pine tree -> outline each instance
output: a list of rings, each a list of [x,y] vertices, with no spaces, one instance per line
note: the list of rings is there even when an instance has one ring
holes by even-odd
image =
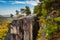
[[[30,9],[27,5],[25,10],[27,15],[31,14],[31,13]]]

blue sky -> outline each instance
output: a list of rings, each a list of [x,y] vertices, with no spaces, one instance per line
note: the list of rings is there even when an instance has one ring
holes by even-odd
[[[21,8],[25,8],[25,6],[29,6],[31,11],[33,10],[34,6],[38,4],[39,1],[37,0],[0,0],[0,15],[8,15],[12,13],[13,14],[15,14],[15,10],[20,10]]]

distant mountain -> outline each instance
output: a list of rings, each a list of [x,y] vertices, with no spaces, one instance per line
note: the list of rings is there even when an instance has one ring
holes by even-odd
[[[9,17],[10,19],[10,17],[2,15],[0,15],[0,21],[7,20]]]
[[[3,17],[1,14],[0,17]]]
[[[5,17],[10,17],[10,15],[2,15]],[[16,15],[12,16],[15,17],[16,17]]]
[[[11,18],[10,15],[0,15],[0,22],[5,21],[3,20],[7,20],[11,21],[15,18],[17,17],[15,17]]]
[[[5,17],[10,17],[10,15],[2,15]]]
[[[0,15],[0,17],[10,17],[10,15]]]

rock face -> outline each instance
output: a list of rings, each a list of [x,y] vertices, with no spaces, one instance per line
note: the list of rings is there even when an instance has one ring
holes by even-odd
[[[25,16],[27,17],[23,17],[16,20],[15,21],[14,19],[10,25],[9,34],[10,36],[5,38],[5,40],[7,39],[8,40],[33,40],[33,31],[32,33],[33,29],[33,26],[34,22],[33,24],[34,18],[36,16]],[[7,36],[8,36],[8,35],[7,34]]]

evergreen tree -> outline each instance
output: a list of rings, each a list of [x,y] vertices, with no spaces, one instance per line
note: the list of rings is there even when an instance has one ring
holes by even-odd
[[[17,11],[16,9],[16,15],[20,14],[19,13],[18,9]]]
[[[25,9],[22,8],[20,9],[21,13],[25,13]]]
[[[14,15],[12,14],[10,14],[11,19]]]
[[[31,14],[31,13],[30,9],[27,5],[25,10],[27,15]]]

